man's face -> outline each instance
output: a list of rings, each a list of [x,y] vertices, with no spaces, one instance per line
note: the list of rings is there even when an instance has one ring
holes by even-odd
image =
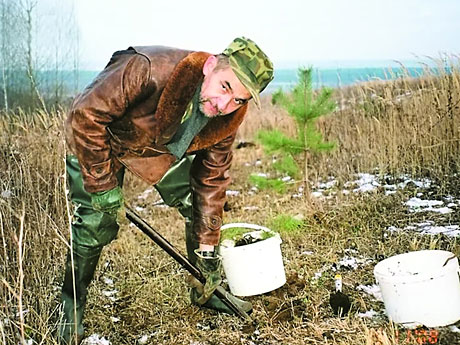
[[[203,68],[204,79],[202,85],[200,97],[200,109],[202,113],[208,117],[212,117],[229,114],[241,107],[250,99],[251,95],[239,80],[230,66],[223,69],[216,70],[217,58],[214,56],[210,56],[206,62]]]

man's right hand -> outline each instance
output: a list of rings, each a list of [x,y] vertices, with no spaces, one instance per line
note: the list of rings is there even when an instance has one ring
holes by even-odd
[[[210,252],[203,252],[198,250],[194,250],[197,257],[196,265],[206,279],[206,283],[204,285],[201,289],[197,289],[200,295],[196,302],[200,305],[204,304],[212,297],[213,293],[217,287],[221,284],[222,280],[221,276],[222,274],[222,264],[221,257],[217,256],[209,256],[205,254]]]
[[[110,190],[93,193],[91,193],[91,200],[92,206],[95,210],[113,215],[116,215],[122,207],[124,202],[123,195],[121,188],[118,186]]]

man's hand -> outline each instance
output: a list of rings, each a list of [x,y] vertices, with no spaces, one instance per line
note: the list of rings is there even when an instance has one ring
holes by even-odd
[[[112,215],[116,215],[123,205],[124,202],[121,188],[118,186],[110,190],[93,193],[91,195],[91,202],[94,209],[101,212],[110,214]]]
[[[211,298],[213,293],[220,284],[222,280],[221,276],[222,272],[222,264],[221,257],[217,256],[214,256],[214,252],[207,252],[195,250],[197,257],[196,265],[206,279],[206,282],[202,289],[196,289],[202,295],[198,298],[197,303],[201,305],[207,302]]]

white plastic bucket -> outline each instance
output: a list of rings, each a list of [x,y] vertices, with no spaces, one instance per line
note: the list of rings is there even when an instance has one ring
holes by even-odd
[[[253,243],[241,246],[233,247],[220,246],[220,254],[222,257],[223,268],[232,294],[239,296],[251,296],[268,292],[276,289],[285,284],[286,280],[280,245],[282,241],[278,233],[275,236]],[[244,228],[255,230],[272,231],[268,228],[253,224],[243,223],[232,223],[222,226],[222,230],[235,227]]]
[[[460,272],[458,260],[452,252],[437,250],[422,250],[394,256],[379,262],[374,269],[374,275],[381,289],[387,315],[393,321],[411,329],[420,325],[428,327],[438,327],[448,325],[460,320]]]

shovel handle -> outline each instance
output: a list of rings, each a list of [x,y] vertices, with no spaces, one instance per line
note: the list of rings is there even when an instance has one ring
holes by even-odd
[[[145,221],[133,210],[127,205],[125,205],[126,215],[127,219],[131,221],[135,225],[165,251],[194,277],[203,284],[207,281],[200,271],[183,255],[158,232]],[[232,302],[228,296],[229,294],[223,287],[219,286],[213,293],[219,298],[235,313],[246,321],[253,321],[251,317],[243,310],[239,306]]]

